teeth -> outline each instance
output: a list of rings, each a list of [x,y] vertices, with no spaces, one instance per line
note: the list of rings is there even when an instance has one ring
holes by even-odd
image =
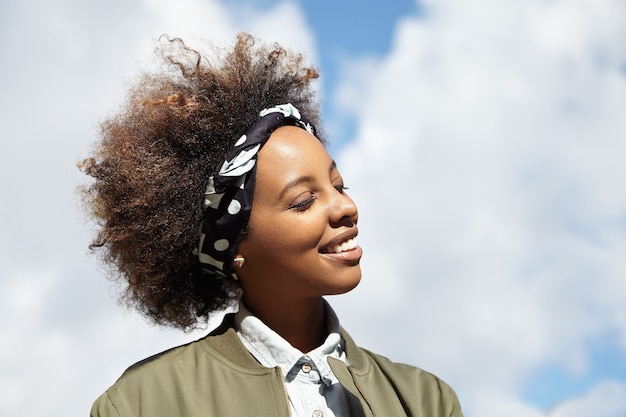
[[[356,248],[357,244],[355,238],[352,238],[340,244],[335,246],[336,247],[331,248],[330,252],[339,253],[351,250]]]

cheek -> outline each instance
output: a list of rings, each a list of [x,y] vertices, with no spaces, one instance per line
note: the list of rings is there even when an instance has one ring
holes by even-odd
[[[269,216],[265,217],[266,221],[251,222],[250,229],[247,240],[251,246],[253,245],[262,251],[271,251],[275,253],[302,253],[318,247],[324,230],[323,226],[316,222],[314,218],[305,214],[286,213],[284,216]]]

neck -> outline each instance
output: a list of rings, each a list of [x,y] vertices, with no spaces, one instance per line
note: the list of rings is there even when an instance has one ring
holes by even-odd
[[[274,331],[287,341],[294,347],[304,353],[308,352],[322,345],[328,335],[323,299],[321,297],[308,300],[297,300],[291,301],[286,304],[282,302],[278,303],[274,300],[263,303],[256,302],[246,299],[244,292],[243,300],[248,310]]]

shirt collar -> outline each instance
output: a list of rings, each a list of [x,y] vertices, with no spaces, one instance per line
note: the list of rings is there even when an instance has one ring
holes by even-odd
[[[295,366],[299,366],[303,363],[308,362],[314,365],[325,383],[329,385],[337,382],[327,362],[328,356],[345,361],[345,352],[341,338],[339,321],[334,311],[324,299],[325,314],[329,333],[323,344],[315,349],[305,354],[296,348],[265,324],[258,318],[249,312],[242,300],[239,304],[239,310],[235,316],[235,324],[238,336],[250,352],[263,366],[270,367],[280,366],[286,377]]]

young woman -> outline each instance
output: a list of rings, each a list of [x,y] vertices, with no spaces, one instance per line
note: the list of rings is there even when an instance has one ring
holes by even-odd
[[[95,179],[84,195],[101,227],[93,245],[126,283],[126,300],[156,323],[188,330],[207,320],[211,314],[239,299],[239,312],[225,316],[221,326],[202,339],[164,352],[132,366],[94,403],[92,417],[297,416],[329,417],[362,416],[463,416],[453,390],[435,376],[416,368],[393,362],[358,347],[340,326],[336,315],[322,296],[347,292],[359,284],[361,249],[356,242],[358,209],[347,194],[338,167],[326,151],[318,130],[319,110],[310,82],[318,77],[316,71],[305,66],[301,57],[277,47],[258,46],[249,35],[241,34],[232,50],[210,59],[185,46],[180,39],[169,40],[169,51],[162,51],[167,66],[161,73],[144,75],[131,92],[123,110],[102,124],[102,135],[93,157],[84,161],[83,170]]]

